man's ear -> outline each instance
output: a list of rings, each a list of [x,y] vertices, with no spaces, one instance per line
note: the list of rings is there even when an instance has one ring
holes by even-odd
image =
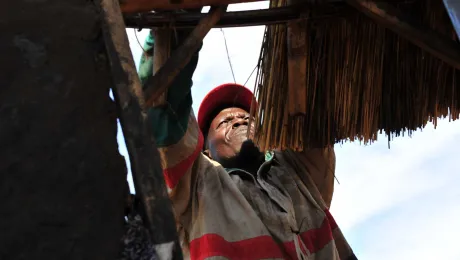
[[[207,149],[203,151],[203,154],[210,158],[211,160],[212,158],[212,157],[209,149]]]
[[[207,156],[208,158],[212,159],[211,153],[209,148],[208,139],[208,133],[207,133],[205,134],[204,135],[204,147],[203,154]]]

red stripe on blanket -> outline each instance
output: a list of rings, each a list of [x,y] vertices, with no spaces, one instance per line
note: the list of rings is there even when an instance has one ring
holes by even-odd
[[[322,249],[323,248],[333,240],[333,236],[331,227],[326,212],[326,215],[320,228],[314,229],[309,230],[301,234],[300,235],[307,248],[311,253],[315,253]]]
[[[170,168],[166,169],[163,170],[165,181],[168,187],[172,189],[173,188],[179,183],[180,179],[184,176],[187,171],[193,164],[196,159],[200,153],[202,149],[204,141],[203,135],[202,134],[200,130],[199,132],[197,146],[191,155],[176,165]]]
[[[190,244],[190,255],[192,260],[200,260],[208,257],[219,256],[225,257],[231,259],[244,259],[249,260],[253,259],[276,258],[286,258],[281,251],[279,247],[273,239],[269,236],[261,236],[249,239],[232,242],[228,242],[222,237],[216,234],[207,234],[199,238],[192,240]],[[310,253],[315,253],[321,250],[333,240],[329,219],[325,217],[320,228],[310,230],[300,234],[302,240]],[[297,259],[294,241],[290,241],[283,244],[284,251],[293,259]]]
[[[333,230],[337,228],[338,228],[338,226],[335,220],[331,214],[328,209],[325,209],[325,213],[327,218],[329,222],[329,224],[331,228],[331,230]]]
[[[222,256],[231,259],[240,259],[251,260],[271,258],[283,258],[283,255],[274,240],[269,236],[261,236],[249,239],[232,242],[228,242],[222,237],[216,234],[207,234],[190,242],[190,255],[192,260],[199,260],[214,256]]]

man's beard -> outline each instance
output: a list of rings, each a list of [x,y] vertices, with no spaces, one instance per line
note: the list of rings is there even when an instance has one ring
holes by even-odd
[[[247,170],[251,169],[252,172],[253,168],[259,169],[258,168],[263,163],[264,159],[264,155],[257,146],[250,138],[242,143],[242,146],[235,159],[234,162],[238,168],[242,168]]]
[[[251,159],[258,158],[262,155],[263,155],[259,148],[256,145],[251,139],[247,139],[242,143],[241,148],[238,154],[236,155],[239,157]]]

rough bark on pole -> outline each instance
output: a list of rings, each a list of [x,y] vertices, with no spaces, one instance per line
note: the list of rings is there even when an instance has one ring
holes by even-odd
[[[205,6],[218,6],[232,4],[250,2],[264,1],[262,0],[182,0],[178,1],[168,0],[119,0],[121,8],[123,13],[133,13],[148,12],[154,10],[165,10],[186,9],[199,8]]]
[[[305,115],[307,110],[306,101],[307,80],[306,76],[307,64],[307,57],[308,51],[306,29],[307,31],[307,19],[299,19],[288,22],[287,32],[288,60],[288,110],[290,116]],[[306,1],[298,0],[288,0],[288,5],[292,5],[301,3]]]
[[[152,243],[158,248],[157,253],[160,259],[182,259],[182,252],[178,240],[174,216],[171,203],[167,193],[160,162],[160,156],[158,151],[144,111],[144,99],[141,84],[136,71],[120,8],[117,0],[101,0],[104,22],[103,33],[111,67],[114,86],[114,95],[116,99],[119,111],[120,119],[131,161],[133,177],[136,190],[140,196],[144,210],[143,218],[150,232]]]
[[[429,29],[418,25],[405,16],[399,11],[397,9],[386,3],[366,0],[344,0],[350,5],[354,7],[362,13],[396,33],[401,37],[406,39],[443,61],[459,70],[460,68],[460,44],[457,43]]]
[[[169,59],[171,51],[171,43],[172,29],[166,28],[157,28],[153,30],[155,42],[154,52],[153,71],[154,76],[166,62]],[[168,90],[165,90],[151,106],[159,106],[165,103]]]
[[[123,228],[124,189],[126,174],[124,161],[118,150],[115,105],[109,96],[111,81],[103,40],[100,36],[101,28],[96,1],[68,1],[56,0],[38,1],[16,0],[8,2],[8,6],[0,9],[0,68],[0,195],[1,199],[0,216],[0,259],[64,259],[68,260],[87,259],[117,259]]]
[[[160,69],[157,73],[146,82],[145,91],[146,105],[150,106],[164,93],[181,70],[189,61],[200,45],[206,35],[217,22],[226,10],[227,6],[221,6],[219,7],[211,8],[209,14],[201,20],[199,24],[192,32],[182,44],[181,46],[176,49],[168,60]]]

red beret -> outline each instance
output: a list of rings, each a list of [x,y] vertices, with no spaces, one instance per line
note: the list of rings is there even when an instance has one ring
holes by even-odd
[[[221,111],[215,111],[218,109],[222,110],[228,107],[238,107],[250,112],[251,106],[251,102],[254,100],[255,107],[257,107],[257,103],[251,91],[247,88],[241,85],[233,83],[228,83],[219,86],[210,91],[204,98],[201,103],[198,113],[198,123],[202,133],[207,133],[210,122],[215,118],[209,118]]]

